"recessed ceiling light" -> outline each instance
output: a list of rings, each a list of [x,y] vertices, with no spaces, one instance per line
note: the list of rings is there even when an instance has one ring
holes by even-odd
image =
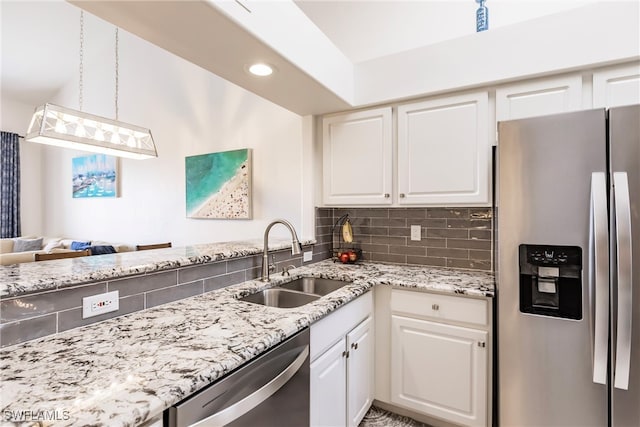
[[[254,75],[259,76],[268,76],[272,74],[274,70],[273,67],[267,64],[263,63],[255,63],[249,67],[249,72]]]

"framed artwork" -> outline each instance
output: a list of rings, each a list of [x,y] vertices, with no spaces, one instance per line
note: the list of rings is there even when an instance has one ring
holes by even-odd
[[[221,219],[251,219],[252,215],[251,186],[251,149],[241,149],[229,151],[185,157],[186,193],[186,210],[188,218]]]
[[[118,171],[118,157],[101,154],[96,154],[80,157],[76,157],[72,159],[72,190],[73,198],[101,198],[118,197],[119,180]]]

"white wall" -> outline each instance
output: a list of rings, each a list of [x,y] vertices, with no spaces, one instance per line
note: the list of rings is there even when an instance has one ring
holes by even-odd
[[[356,64],[355,71],[356,93],[354,105],[360,106],[430,95],[571,71],[600,67],[610,64],[626,62],[640,58],[640,3],[636,1],[606,1],[512,25],[493,29],[488,31],[371,60]]]
[[[150,128],[154,137],[159,157],[147,161],[120,159],[120,197],[112,199],[73,199],[71,191],[71,158],[85,153],[51,147],[42,148],[42,187],[31,181],[23,187],[23,192],[41,195],[43,217],[42,234],[138,243],[170,241],[176,246],[197,243],[259,238],[270,220],[280,217],[290,219],[302,237],[313,236],[313,229],[302,230],[303,215],[313,215],[313,206],[302,204],[302,156],[303,122],[302,118],[122,30],[120,34],[120,120]],[[240,148],[253,148],[253,220],[198,220],[185,218],[185,156]],[[92,42],[100,38],[113,38],[113,26],[85,13],[84,111],[108,117],[114,117],[114,49],[91,51]],[[54,99],[44,100],[78,109],[78,83],[75,78]],[[272,234],[286,236],[285,227],[274,227]],[[34,200],[25,201],[24,210],[37,208]],[[24,128],[30,117],[23,117]],[[33,167],[26,161],[25,169]]]

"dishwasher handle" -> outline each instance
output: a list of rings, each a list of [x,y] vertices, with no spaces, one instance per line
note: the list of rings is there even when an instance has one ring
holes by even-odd
[[[300,369],[303,365],[309,354],[309,347],[307,344],[293,362],[270,381],[256,391],[230,406],[196,423],[192,424],[192,427],[199,427],[223,426],[232,422],[238,418],[244,415],[259,405],[271,396],[286,384]]]

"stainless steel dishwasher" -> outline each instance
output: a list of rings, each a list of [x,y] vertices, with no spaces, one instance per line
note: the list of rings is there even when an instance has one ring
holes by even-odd
[[[252,427],[287,426],[296,427],[309,426],[309,329],[307,328],[213,384],[169,408],[165,413],[165,425],[171,427],[200,426],[243,426]]]

